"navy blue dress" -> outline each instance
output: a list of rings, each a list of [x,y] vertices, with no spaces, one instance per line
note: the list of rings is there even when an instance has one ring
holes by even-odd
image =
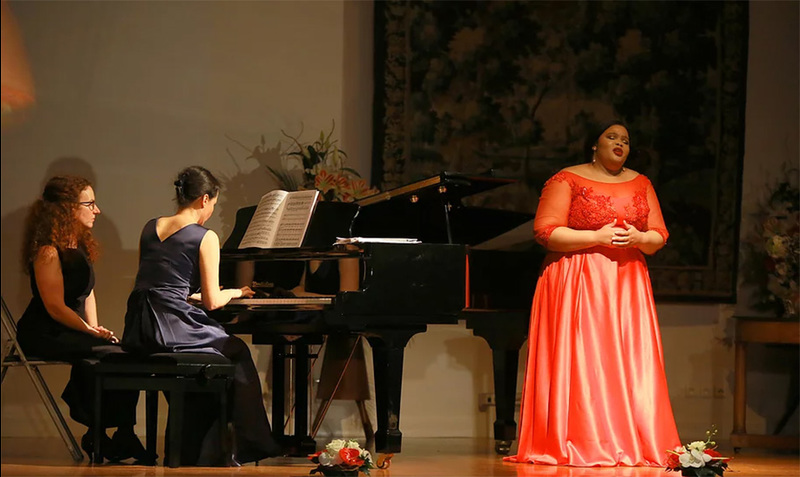
[[[283,454],[272,437],[269,423],[263,403],[260,380],[247,345],[240,339],[227,333],[219,323],[208,317],[205,311],[187,302],[187,297],[199,289],[199,253],[200,245],[208,229],[198,224],[187,225],[162,241],[156,231],[157,218],[149,221],[144,227],[140,240],[140,261],[134,289],[129,297],[122,343],[123,348],[132,352],[148,353],[163,352],[204,352],[224,355],[236,365],[231,403],[235,437],[235,457],[241,464]],[[214,397],[204,394],[187,395],[181,461],[181,465],[217,465],[225,462],[219,440],[217,404]]]
[[[145,226],[141,235],[139,267],[134,289],[129,298],[122,345],[127,350],[149,352],[198,352],[217,353],[228,336],[220,324],[206,315],[205,311],[187,302],[188,295],[199,289],[199,246],[208,229],[196,224],[189,224],[161,241],[156,232],[156,219],[152,219]]]
[[[89,371],[79,364],[80,360],[121,351],[118,345],[112,345],[106,340],[65,326],[50,316],[41,298],[36,281],[35,271],[31,263],[29,270],[32,299],[17,324],[17,339],[23,351],[29,359],[33,357],[72,363],[71,376],[62,394],[62,398],[69,406],[71,419],[93,428],[94,381]],[[84,251],[79,248],[58,251],[64,289],[64,303],[85,321],[85,301],[95,286],[94,270]],[[132,391],[108,391],[103,400],[109,404],[103,407],[101,427],[126,427],[135,425],[136,407],[139,393]]]

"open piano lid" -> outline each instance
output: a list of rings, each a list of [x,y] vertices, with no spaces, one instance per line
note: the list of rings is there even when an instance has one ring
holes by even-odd
[[[465,174],[445,171],[431,177],[356,201],[360,208],[352,229],[354,237],[400,237],[415,238],[425,243],[444,243],[474,245],[505,232],[533,218],[530,214],[504,210],[465,206],[462,202],[462,198],[505,185],[516,183],[516,179],[494,177],[491,170],[485,174]]]
[[[443,195],[452,203],[459,202],[461,198],[469,196],[501,186],[517,182],[515,179],[495,177],[490,169],[486,174],[467,174],[445,171],[433,176],[384,192],[356,201],[359,206],[363,207],[397,198],[410,198],[415,195],[418,200],[424,200],[433,196],[437,197],[437,202]]]

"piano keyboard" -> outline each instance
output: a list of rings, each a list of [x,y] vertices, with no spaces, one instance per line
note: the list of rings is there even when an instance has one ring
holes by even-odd
[[[333,302],[333,297],[319,297],[315,296],[313,297],[272,298],[245,298],[231,299],[228,305],[260,306],[279,305],[329,305]]]

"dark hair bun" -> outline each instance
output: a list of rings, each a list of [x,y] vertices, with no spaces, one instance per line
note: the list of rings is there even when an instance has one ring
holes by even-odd
[[[186,207],[198,198],[206,194],[211,198],[217,197],[220,189],[220,183],[208,170],[200,166],[190,166],[179,173],[178,178],[174,183],[176,190],[176,197],[179,207]]]

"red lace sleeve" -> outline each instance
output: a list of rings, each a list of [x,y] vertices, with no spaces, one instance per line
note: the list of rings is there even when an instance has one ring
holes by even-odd
[[[666,227],[655,191],[648,178],[647,191],[647,200],[650,211],[648,217],[648,230],[653,230],[659,233],[663,238],[665,244],[666,244],[669,234]]]
[[[571,200],[571,186],[565,173],[559,172],[550,178],[545,184],[540,197],[534,221],[534,232],[536,241],[547,248],[547,243],[552,232],[557,228],[563,226],[567,226]]]

